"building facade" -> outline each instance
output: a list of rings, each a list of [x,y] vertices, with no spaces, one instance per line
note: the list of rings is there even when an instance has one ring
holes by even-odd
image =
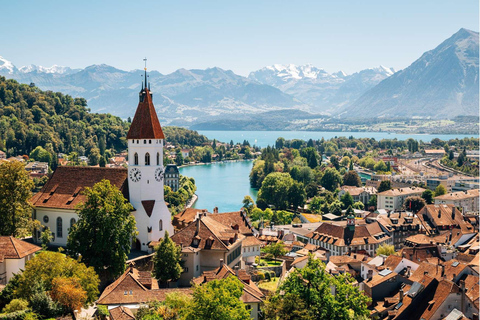
[[[401,210],[403,205],[406,198],[413,196],[421,196],[425,189],[417,187],[407,187],[401,188],[388,190],[377,194],[377,209],[396,210]]]

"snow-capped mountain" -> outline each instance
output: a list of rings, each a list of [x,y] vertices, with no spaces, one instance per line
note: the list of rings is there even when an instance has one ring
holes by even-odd
[[[394,116],[407,117],[418,116],[440,118],[452,118],[458,115],[479,115],[479,33],[461,28],[459,31],[432,50],[425,53],[408,67],[386,79],[360,97],[354,104],[343,109],[345,117],[374,117],[385,116],[390,117]]]
[[[19,70],[9,61],[1,56],[0,57],[0,73],[3,74],[12,74]]]
[[[292,64],[286,65],[281,65],[275,64],[250,73],[249,78],[264,84],[271,85],[311,105],[313,110],[317,112],[328,112],[334,114],[337,108],[352,102],[368,90],[384,79],[392,75],[395,71],[392,69],[381,66],[376,68],[367,69],[348,76],[345,72],[341,71],[331,74],[324,70],[311,65],[297,66]]]
[[[68,67],[62,66],[54,65],[51,67],[47,67],[37,66],[32,64],[30,65],[21,67],[17,70],[21,73],[29,73],[34,72],[41,73],[62,74],[68,74],[76,72],[77,72],[81,69],[72,69]]]

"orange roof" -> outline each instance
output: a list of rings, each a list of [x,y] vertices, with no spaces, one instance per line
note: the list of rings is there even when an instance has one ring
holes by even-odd
[[[127,135],[127,139],[165,139],[165,137],[159,121],[155,110],[150,92],[146,87],[141,93],[144,97],[143,101],[139,102],[136,112]]]
[[[41,250],[41,247],[37,246],[13,237],[14,236],[0,236],[0,263],[5,259],[20,259],[26,256]]]
[[[134,320],[136,318],[135,317],[132,312],[128,307],[120,306],[117,307],[109,310],[111,320],[130,320],[130,319]]]
[[[123,192],[124,197],[128,199],[128,190],[127,169],[123,168],[77,167],[65,167],[61,166],[56,169],[52,176],[40,192],[33,196],[30,201],[33,206],[74,210],[77,204],[83,203],[86,198],[81,192],[87,187],[92,187],[98,182],[104,179],[108,180]]]

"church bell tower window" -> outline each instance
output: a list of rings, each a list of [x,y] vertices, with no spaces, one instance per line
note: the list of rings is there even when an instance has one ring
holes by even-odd
[[[138,155],[136,152],[134,155],[134,165],[138,165]]]
[[[150,155],[151,154],[147,153],[145,155],[145,164],[146,166],[150,165]]]

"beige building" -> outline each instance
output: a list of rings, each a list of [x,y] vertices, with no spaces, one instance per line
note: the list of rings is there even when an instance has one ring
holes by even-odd
[[[472,190],[461,191],[453,193],[449,193],[436,197],[435,198],[435,204],[451,204],[457,207],[462,208],[463,213],[470,212],[479,212],[479,189],[474,189]]]
[[[176,244],[182,246],[182,259],[184,262],[184,270],[179,281],[179,286],[188,286],[193,278],[199,277],[203,272],[213,270],[219,267],[219,261],[222,260],[229,267],[241,266],[242,254],[242,243],[245,238],[240,232],[237,226],[229,227],[215,220],[210,216],[201,215],[197,220],[178,232],[174,234],[171,238]],[[152,241],[151,246],[156,244]]]
[[[355,203],[356,202],[361,202],[366,206],[367,206],[371,196],[377,193],[377,189],[374,187],[364,187],[346,186],[342,186],[341,189],[338,194],[339,199],[345,194],[348,192],[353,198]]]
[[[388,190],[377,194],[377,209],[396,210],[401,210],[404,203],[405,199],[411,196],[421,196],[425,189],[417,187],[407,187],[405,188],[401,188]]]

